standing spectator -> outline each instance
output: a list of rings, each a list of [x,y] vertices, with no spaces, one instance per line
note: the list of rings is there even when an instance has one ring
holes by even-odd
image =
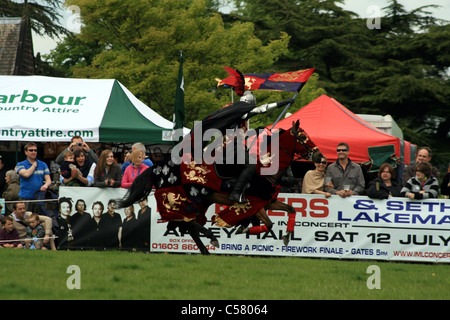
[[[418,164],[423,162],[428,163],[430,163],[431,159],[432,152],[430,148],[428,147],[422,147],[418,149],[418,150],[415,164],[406,168],[403,173],[402,179],[402,183],[404,187],[405,186],[408,180],[416,176],[416,168]],[[437,168],[432,166],[431,169],[431,173],[430,175],[434,177],[439,181],[440,176],[440,172]]]
[[[0,156],[0,195],[3,193],[6,188],[6,184],[5,180],[6,174],[6,168],[4,165],[4,161],[1,155]]]
[[[85,151],[81,149],[78,149],[74,151],[76,169],[72,169],[70,178],[65,178],[61,176],[60,180],[64,186],[68,184],[72,185],[85,186],[91,186],[94,181],[94,172],[96,164],[87,159]]]
[[[71,178],[72,172],[72,170],[76,169],[74,154],[72,151],[66,151],[64,154],[64,160],[61,164],[59,170],[61,177],[67,179]],[[69,186],[73,185],[77,185],[75,181],[68,181],[66,185]]]
[[[394,181],[395,175],[394,169],[391,165],[387,163],[383,163],[380,167],[378,174],[378,177],[371,181],[370,182],[368,187],[367,194],[370,198],[379,199],[387,199],[390,197],[401,197],[401,190],[402,186],[398,184]]]
[[[129,188],[132,184],[135,178],[145,171],[145,170],[150,167],[144,164],[143,163],[144,157],[144,153],[140,150],[134,150],[130,156],[130,160],[132,164],[132,165],[128,166],[125,171],[122,179],[121,186],[123,188]]]
[[[71,143],[68,148],[67,148],[61,152],[58,156],[55,161],[58,165],[61,165],[64,160],[64,155],[66,151],[70,151],[74,152],[76,150],[84,150],[87,156],[87,157],[91,162],[96,163],[98,162],[98,158],[96,154],[92,151],[87,143],[83,141],[83,139],[79,136],[75,136],[71,138]]]
[[[441,194],[447,197],[447,199],[450,195],[450,165],[449,163],[448,171],[444,177],[441,186]]]
[[[310,170],[305,174],[302,185],[302,193],[313,194],[323,194],[327,198],[331,196],[331,193],[324,191],[324,177],[327,165],[327,159],[323,155],[318,157],[318,162],[314,162],[315,170]]]
[[[2,219],[2,223],[3,227],[0,231],[0,248],[22,248],[23,246],[20,241],[19,239],[19,235],[18,231],[14,228],[13,218],[9,216],[7,216]]]
[[[98,162],[95,168],[94,173],[94,187],[120,187],[122,178],[122,172],[120,167],[115,161],[113,152],[110,150],[104,150],[101,154]]]
[[[6,180],[7,187],[5,191],[3,193],[1,197],[5,199],[7,201],[14,201],[19,199],[20,184],[19,183],[19,175],[13,170],[8,170],[6,173],[5,182]],[[12,213],[13,209],[13,204],[11,203],[7,203],[6,206],[5,211],[6,215],[10,215]]]
[[[130,156],[133,151],[139,150],[143,152],[144,156],[144,158],[143,163],[149,167],[153,166],[153,164],[151,160],[146,156],[146,149],[144,144],[139,142],[138,142],[134,144],[133,143],[131,150],[131,152],[129,151],[126,152],[124,162],[122,166],[122,173],[124,173],[126,169],[131,163]]]
[[[401,196],[406,197],[410,199],[418,199],[437,198],[439,193],[439,187],[437,179],[435,177],[431,176],[432,168],[431,164],[427,162],[419,162],[416,167],[416,176],[409,179],[406,184],[401,191]]]
[[[361,195],[364,191],[365,182],[362,170],[360,166],[349,159],[349,147],[347,143],[342,142],[337,145],[337,152],[338,158],[336,162],[329,165],[325,175],[325,179],[331,178],[331,182],[327,182],[325,190],[327,192],[338,195],[344,198],[353,195]]]
[[[17,164],[16,171],[20,177],[20,184],[19,199],[24,200],[36,200],[36,193],[40,191],[46,191],[51,184],[50,172],[46,163],[37,159],[37,144],[30,142],[26,144],[24,149],[27,159]],[[28,211],[39,213],[40,211],[39,207],[36,202],[27,202],[26,207]]]

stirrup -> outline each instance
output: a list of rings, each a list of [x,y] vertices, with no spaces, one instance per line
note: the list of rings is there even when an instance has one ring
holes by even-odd
[[[250,202],[245,198],[243,194],[231,193],[228,198],[232,201],[241,204],[246,204]]]

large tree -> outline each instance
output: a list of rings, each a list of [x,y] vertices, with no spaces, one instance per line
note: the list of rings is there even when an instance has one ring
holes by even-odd
[[[292,36],[288,54],[280,58],[276,65],[308,65],[316,68],[320,76],[320,83],[328,93],[356,113],[391,114],[401,126],[407,139],[419,145],[428,145],[436,149],[434,160],[441,160],[449,154],[445,147],[449,142],[450,115],[449,111],[450,91],[448,72],[449,68],[449,25],[432,17],[428,9],[436,6],[422,6],[408,12],[398,0],[391,0],[380,18],[380,28],[368,28],[367,21],[350,12],[343,10],[339,5],[344,1],[336,0],[287,0],[283,1],[267,0],[234,0],[238,9],[234,15],[235,19],[254,22],[256,27],[256,34],[265,42],[270,41],[278,32],[285,32]]]
[[[244,73],[259,72],[269,69],[273,64],[287,49],[289,38],[285,33],[270,41],[265,46],[254,34],[253,23],[239,22],[225,25],[220,15],[212,7],[211,3],[207,3],[203,0],[174,0],[156,1],[132,0],[128,1],[116,0],[69,0],[65,5],[76,5],[80,8],[83,24],[81,32],[77,37],[61,44],[50,58],[70,65],[70,72],[74,77],[97,78],[112,78],[117,79],[130,89],[134,94],[151,108],[168,119],[172,117],[178,66],[179,51],[183,51],[185,83],[186,125],[191,127],[192,121],[200,119],[230,101],[229,90],[216,88],[216,79],[228,76],[222,67],[227,66],[239,69]],[[68,52],[62,53],[69,45],[78,48],[76,56]],[[274,98],[281,98],[281,94],[274,94]]]
[[[0,0],[0,17],[22,17],[29,20],[33,31],[40,35],[46,35],[52,38],[60,38],[61,35],[66,35],[70,33],[69,31],[58,23],[59,19],[62,17],[59,11],[61,7],[62,0],[46,0],[34,1],[26,0],[20,1],[4,0]]]

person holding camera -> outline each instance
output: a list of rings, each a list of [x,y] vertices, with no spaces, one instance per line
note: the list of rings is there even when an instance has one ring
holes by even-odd
[[[85,152],[87,159],[91,160],[92,162],[97,163],[98,161],[98,157],[88,145],[80,136],[75,136],[71,138],[71,143],[68,148],[67,148],[61,152],[58,156],[55,161],[58,165],[62,164],[64,160],[64,153],[67,151],[73,151],[83,149]]]

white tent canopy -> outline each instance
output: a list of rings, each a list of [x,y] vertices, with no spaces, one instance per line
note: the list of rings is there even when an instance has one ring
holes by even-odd
[[[38,76],[0,76],[0,141],[68,142],[73,135],[78,135],[88,142],[124,142],[165,143],[171,142],[173,123],[164,118],[152,110],[138,99],[118,81],[113,79],[83,79],[61,78]],[[190,130],[185,128],[186,133]]]

